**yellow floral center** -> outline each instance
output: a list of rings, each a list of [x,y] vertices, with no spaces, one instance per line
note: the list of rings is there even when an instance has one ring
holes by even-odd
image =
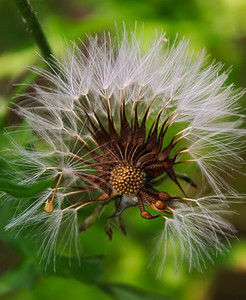
[[[138,190],[138,189],[142,187],[144,183],[145,176],[143,171],[135,166],[130,164],[126,164],[120,163],[120,164],[116,166],[113,170],[111,174],[111,184],[119,194],[135,194]]]

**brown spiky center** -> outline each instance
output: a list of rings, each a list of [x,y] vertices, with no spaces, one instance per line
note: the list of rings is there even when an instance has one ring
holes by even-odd
[[[110,179],[112,187],[120,194],[134,194],[142,187],[144,183],[145,175],[143,171],[139,168],[131,164],[126,164],[120,163],[115,167],[111,173],[111,179]]]

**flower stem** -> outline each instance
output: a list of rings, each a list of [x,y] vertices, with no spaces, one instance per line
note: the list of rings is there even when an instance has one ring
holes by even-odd
[[[49,62],[53,60],[52,53],[51,49],[48,42],[46,38],[43,30],[32,7],[29,1],[30,0],[15,0],[15,2],[18,8],[21,15],[22,16],[27,27],[28,31],[32,33],[34,39],[42,53],[43,57]]]

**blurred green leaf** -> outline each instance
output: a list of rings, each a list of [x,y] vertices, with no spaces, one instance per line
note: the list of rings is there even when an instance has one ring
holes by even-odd
[[[4,116],[5,117],[8,110],[7,107],[7,102],[0,94],[0,129],[3,123],[4,120]]]
[[[77,258],[70,258],[62,257],[57,260],[55,270],[50,264],[46,269],[43,265],[31,260],[25,260],[25,262],[16,268],[10,270],[7,274],[3,276],[0,282],[0,296],[17,289],[32,288],[35,282],[42,276],[47,277],[51,276],[73,278],[77,279],[78,281],[90,284],[92,283],[97,284],[99,275],[101,275],[103,271],[100,265],[101,263],[102,257],[97,256],[95,257],[81,257],[79,264]]]
[[[116,299],[119,300],[150,300],[148,299],[155,300],[166,300],[171,299],[165,297],[161,295],[156,294],[140,290],[134,287],[128,285],[122,284],[115,284],[103,283],[101,286],[103,290],[107,292]]]
[[[82,300],[80,299],[87,300],[97,299],[104,300],[113,300],[113,298],[103,291],[95,284],[89,284],[86,282],[82,282],[77,280],[73,278],[68,278],[62,277],[53,276],[46,278],[40,278],[30,293],[34,296],[31,300],[55,300],[53,299],[66,300],[70,299],[75,300]],[[7,300],[19,300],[20,294],[24,290],[16,292],[16,298],[12,299],[12,298]],[[26,298],[22,298],[23,300],[27,300]]]
[[[39,275],[39,272],[36,265],[34,263],[27,261],[20,266],[12,270],[2,277],[0,283],[0,296],[1,296],[7,293],[20,288],[31,288]]]
[[[0,134],[0,148],[2,148],[6,151],[0,156],[12,158],[14,155],[12,149],[16,150],[16,145],[24,147],[30,143],[34,138],[35,136],[31,129],[30,131],[30,126],[27,121],[24,120],[21,125],[18,126],[18,128],[14,128],[14,130],[10,130],[9,128],[3,130],[4,134]]]
[[[53,266],[51,265],[48,266],[44,274],[45,275],[55,275],[65,277],[71,277],[83,282],[92,283],[96,283],[99,276],[104,272],[100,264],[103,256],[93,256],[91,257],[80,257],[80,263],[76,257],[70,258],[62,257],[56,260],[55,271]]]
[[[39,75],[38,73],[35,73],[29,70],[28,72],[23,75],[23,79],[21,80],[21,84],[18,84],[13,90],[9,98],[11,102],[12,103],[8,103],[11,105],[15,102],[17,101],[21,94],[25,92],[32,83],[36,80]],[[41,68],[45,68],[45,63],[41,61],[38,65],[37,63],[36,65]]]
[[[23,197],[30,197],[35,195],[39,193],[52,184],[53,178],[48,179],[31,185],[27,185],[23,186],[24,185],[19,185],[4,178],[0,178],[0,191],[4,192],[18,198]]]

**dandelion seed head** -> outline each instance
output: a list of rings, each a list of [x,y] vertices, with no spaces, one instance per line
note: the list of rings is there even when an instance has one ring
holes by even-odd
[[[45,85],[33,84],[33,90],[17,108],[18,113],[27,120],[36,136],[31,148],[23,148],[13,142],[18,153],[15,168],[25,164],[29,166],[25,172],[19,171],[21,184],[39,182],[48,173],[55,183],[37,197],[33,197],[29,206],[22,200],[18,205],[18,210],[7,228],[35,225],[42,227],[42,259],[46,258],[48,263],[55,260],[55,253],[63,254],[64,247],[78,246],[77,214],[87,205],[94,203],[98,205],[94,213],[100,215],[104,206],[111,203],[118,204],[114,214],[108,219],[118,218],[128,207],[137,206],[143,219],[163,218],[163,231],[156,248],[162,259],[159,265],[161,275],[168,254],[173,253],[175,268],[186,259],[190,269],[194,266],[201,268],[207,258],[212,260],[211,252],[221,253],[225,248],[220,238],[228,240],[234,233],[234,229],[223,217],[227,210],[225,206],[229,199],[241,198],[223,176],[242,164],[241,154],[245,130],[241,128],[243,117],[237,103],[244,92],[225,85],[229,72],[223,72],[223,64],[215,62],[208,64],[204,49],[196,55],[189,48],[189,41],[185,39],[171,43],[164,32],[156,32],[146,45],[143,32],[139,35],[123,28],[116,37],[106,32],[102,36],[88,37],[86,42],[66,44],[61,59],[54,58],[56,68],[52,72],[35,67],[31,69],[44,78]],[[198,174],[202,186],[197,187],[192,174]],[[169,191],[166,182],[175,184],[176,190]],[[79,230],[86,230],[90,221],[84,221]],[[112,231],[108,220],[106,233],[112,238]],[[190,191],[198,196],[194,199],[189,198]],[[182,166],[187,174],[176,171]]]

